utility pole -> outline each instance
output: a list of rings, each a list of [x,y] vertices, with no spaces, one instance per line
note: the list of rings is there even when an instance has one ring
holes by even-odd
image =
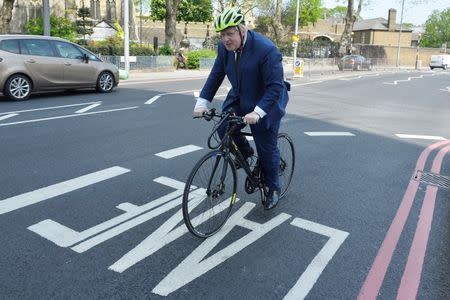
[[[296,66],[297,52],[298,44],[299,40],[297,38],[297,40],[293,42],[294,46],[293,60],[294,78],[295,76],[295,70]],[[295,30],[295,36],[298,37],[298,26],[299,14],[299,10],[300,0],[297,0],[296,7],[296,11]]]
[[[50,11],[49,4],[49,0],[42,0],[43,8],[43,22],[44,36],[50,36],[50,14],[49,9]]]
[[[140,47],[142,47],[142,11],[143,7],[142,0],[140,0],[140,29],[139,33],[140,35],[139,39],[140,43]]]
[[[124,0],[124,56],[125,72],[128,77],[128,75],[130,66],[129,63],[129,0]]]
[[[401,12],[400,29],[398,36],[398,44],[397,55],[396,66],[399,67],[400,65],[400,45],[402,29],[403,24],[403,20],[404,4],[405,0],[402,0]]]

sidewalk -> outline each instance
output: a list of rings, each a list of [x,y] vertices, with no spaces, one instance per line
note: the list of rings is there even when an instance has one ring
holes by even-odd
[[[402,68],[387,66],[380,66],[375,68],[371,71],[339,71],[336,66],[322,67],[304,71],[303,77],[293,77],[293,71],[285,66],[285,77],[287,81],[304,82],[313,81],[356,76],[367,74],[371,74],[398,71],[423,71],[426,69],[414,70],[414,68],[400,67]],[[206,80],[211,70],[179,70],[167,71],[137,70],[131,70],[128,79],[121,79],[121,82],[146,81],[166,81],[173,80],[200,79],[204,78]]]

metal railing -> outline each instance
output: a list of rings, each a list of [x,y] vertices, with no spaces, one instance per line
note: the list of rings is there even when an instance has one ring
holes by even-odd
[[[174,56],[130,56],[130,70],[137,71],[170,71],[176,69],[176,60]],[[314,72],[331,72],[338,71],[338,63],[341,58],[298,58],[303,60],[303,73]],[[384,58],[372,58],[371,60],[374,70],[388,69],[395,68],[395,62]],[[125,69],[123,56],[107,56],[99,55],[103,60],[112,63],[121,69]],[[200,58],[200,70],[208,70],[212,68],[215,58]],[[293,71],[293,57],[283,57],[283,63],[285,72]]]

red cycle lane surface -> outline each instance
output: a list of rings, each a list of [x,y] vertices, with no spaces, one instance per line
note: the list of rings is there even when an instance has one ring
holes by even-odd
[[[443,147],[434,158],[431,170],[434,174],[439,174],[444,156],[450,151],[450,141],[447,140],[430,145],[422,152],[417,161],[415,170],[404,195],[401,203],[393,220],[360,292],[358,296],[358,300],[376,299],[383,282],[399,239],[409,215],[413,203],[421,180],[416,176],[423,171],[426,162],[431,152]],[[433,218],[433,214],[437,191],[437,187],[433,186],[428,186],[426,192],[416,230],[406,266],[398,292],[397,299],[415,299],[420,281],[420,278],[430,230]]]

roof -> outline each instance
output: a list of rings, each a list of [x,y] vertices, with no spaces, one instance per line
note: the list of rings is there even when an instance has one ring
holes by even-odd
[[[95,27],[101,28],[105,28],[109,27],[116,30],[117,32],[118,30],[114,25],[109,22],[105,20],[102,20],[98,22],[95,25]]]
[[[360,31],[375,30],[388,31],[388,22],[386,19],[382,18],[373,18],[375,19],[370,19],[357,21],[355,22],[353,27],[353,31]],[[402,31],[407,32],[412,32],[412,30],[410,29],[402,28]],[[400,24],[396,24],[396,31],[400,31]]]

